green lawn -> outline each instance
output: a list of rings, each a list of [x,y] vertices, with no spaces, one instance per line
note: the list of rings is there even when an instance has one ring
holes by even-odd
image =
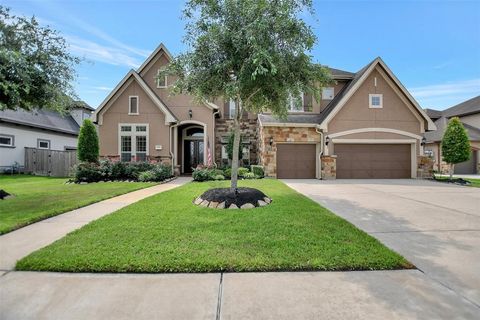
[[[470,182],[471,184],[467,186],[474,187],[480,188],[480,179],[476,179],[462,178],[465,180]],[[439,181],[445,181],[449,180],[449,177],[447,176],[436,176],[435,179]],[[455,177],[454,178],[455,180]]]
[[[304,196],[294,191],[278,180],[266,179],[241,181],[240,186],[257,187],[273,199],[273,203],[266,207],[246,210],[226,210],[202,208],[192,204],[192,200],[208,188],[228,185],[228,181],[220,182],[190,183],[179,188],[150,197],[93,222],[19,261],[15,267],[19,270],[32,270],[82,272],[192,272],[247,271],[314,270],[363,270],[408,268],[413,267],[404,258],[387,248],[378,241]]]
[[[23,175],[0,175],[0,188],[15,196],[16,197],[5,200],[0,200],[0,234],[6,233],[24,226],[55,215],[115,196],[152,185],[151,183],[136,183],[122,182],[96,183],[83,185],[75,184],[64,184],[68,179]]]

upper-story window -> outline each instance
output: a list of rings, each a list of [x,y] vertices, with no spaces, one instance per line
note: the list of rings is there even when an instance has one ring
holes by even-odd
[[[304,97],[303,93],[296,97],[292,96],[289,97],[288,107],[288,111],[293,112],[301,112],[305,111],[304,108]]]
[[[168,84],[168,77],[167,75],[161,76],[161,71],[160,68],[157,72],[156,83],[157,81],[157,88],[166,88]]]
[[[229,118],[232,119],[235,117],[236,107],[236,102],[232,99],[230,99],[229,104]]]
[[[50,149],[50,140],[42,139],[37,139],[37,148],[40,149]]]
[[[383,108],[383,95],[381,94],[369,94],[369,108]]]
[[[139,114],[138,97],[139,96],[129,96],[129,115],[137,115]]]
[[[0,147],[14,147],[14,136],[12,135],[0,134]]]
[[[332,100],[334,97],[334,87],[326,87],[322,89],[322,100]]]

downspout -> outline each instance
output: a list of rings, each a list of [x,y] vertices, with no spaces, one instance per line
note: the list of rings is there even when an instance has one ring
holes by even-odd
[[[175,167],[174,154],[172,150],[172,132],[173,128],[177,127],[179,124],[178,122],[173,125],[170,126],[169,135],[169,152],[171,159],[172,174],[174,174]]]
[[[319,175],[319,179],[322,179],[321,172],[322,174],[322,160],[321,158],[323,154],[324,150],[324,136],[322,131],[319,131],[320,129],[318,125],[315,128],[316,131],[319,135],[320,133],[320,143],[321,147],[319,155],[319,168],[320,170]]]
[[[215,119],[216,115],[220,113],[220,111],[218,108],[212,115],[213,119],[212,123],[212,127],[213,145],[211,143],[210,148],[210,150],[212,158],[213,159],[214,159],[213,163],[216,168],[217,166],[215,159],[215,151],[216,143],[215,145],[216,140],[215,133]],[[213,149],[213,154],[212,152]]]

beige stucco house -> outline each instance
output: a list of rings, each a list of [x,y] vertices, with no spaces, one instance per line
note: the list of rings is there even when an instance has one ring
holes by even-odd
[[[435,129],[435,125],[405,88],[379,57],[355,73],[330,68],[335,83],[323,90],[321,101],[316,101],[307,95],[291,100],[288,118],[280,120],[267,112],[257,115],[245,114],[242,129],[243,163],[264,165],[267,176],[287,178],[413,178],[417,176],[420,159],[423,155],[422,137],[425,132]],[[235,106],[234,102],[221,100],[199,103],[187,95],[171,95],[169,86],[176,80],[170,76],[158,80],[157,73],[170,61],[171,55],[162,43],[137,70],[131,70],[108,96],[96,111],[95,117],[99,130],[101,156],[126,161],[159,161],[173,164],[179,173],[189,173],[196,165],[210,162],[220,166],[229,163],[224,148],[227,142]]]
[[[450,169],[448,165],[442,160],[441,147],[441,142],[449,120],[453,117],[459,117],[465,128],[469,137],[471,148],[471,155],[469,160],[455,165],[454,170],[454,174],[478,174],[480,171],[480,95],[442,111],[430,109],[426,109],[426,112],[434,122],[438,129],[433,132],[427,132],[425,135],[426,142],[425,149],[426,153],[434,160],[434,169],[439,172],[444,173],[448,173]]]

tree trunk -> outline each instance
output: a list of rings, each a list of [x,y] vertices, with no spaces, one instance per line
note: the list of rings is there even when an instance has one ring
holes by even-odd
[[[454,168],[455,164],[450,164],[450,173],[449,171],[450,175],[450,180],[452,180],[453,176]]]
[[[239,99],[237,99],[235,106],[235,112],[233,130],[234,134],[233,151],[232,157],[231,176],[231,188],[237,189],[238,179],[239,156],[240,138],[240,124],[242,113]]]

